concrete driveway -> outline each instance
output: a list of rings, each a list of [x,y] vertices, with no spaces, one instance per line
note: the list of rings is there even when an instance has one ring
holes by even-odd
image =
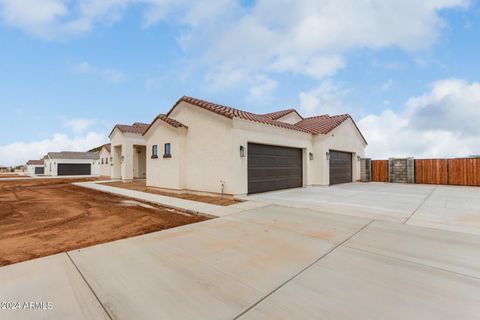
[[[326,212],[419,226],[455,231],[480,234],[480,188],[472,187],[421,185],[381,183],[352,183],[328,187],[314,187],[285,190],[249,196],[246,199],[292,207],[316,209]]]
[[[292,207],[269,205],[226,217],[114,242],[0,268],[0,301],[52,301],[52,310],[0,310],[0,319],[103,319],[322,319],[475,319],[480,313],[480,236],[432,229]]]

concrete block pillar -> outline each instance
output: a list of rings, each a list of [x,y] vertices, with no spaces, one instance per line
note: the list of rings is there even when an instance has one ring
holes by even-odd
[[[364,182],[370,182],[371,180],[371,159],[369,158],[362,158],[361,161],[361,181]]]
[[[415,183],[415,165],[414,159],[413,157],[409,157],[408,159],[407,157],[407,183],[411,183],[411,184]]]
[[[395,181],[395,168],[394,164],[395,160],[394,158],[389,158],[388,161],[388,168],[389,178],[389,182],[394,183]]]

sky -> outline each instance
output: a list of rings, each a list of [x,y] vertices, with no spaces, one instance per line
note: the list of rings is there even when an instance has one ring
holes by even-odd
[[[86,150],[107,142],[109,132],[116,123],[151,122],[156,115],[167,112],[181,96],[186,95],[258,113],[264,113],[295,107],[303,116],[350,113],[368,141],[367,156],[377,159],[408,156],[422,158],[466,156],[480,153],[480,4],[474,0],[216,0],[202,1],[180,0],[0,0],[0,165],[15,165],[41,157],[49,151]]]

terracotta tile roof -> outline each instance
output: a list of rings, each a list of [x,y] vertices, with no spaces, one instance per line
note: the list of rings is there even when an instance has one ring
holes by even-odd
[[[166,115],[168,117],[180,102],[186,102],[191,104],[216,113],[231,119],[234,118],[238,118],[242,119],[289,129],[306,133],[310,133],[310,132],[300,127],[279,121],[274,120],[264,115],[256,114],[249,112],[226,106],[217,104],[194,98],[185,96],[180,98],[177,102],[172,108]]]
[[[158,119],[159,120],[163,121],[168,124],[174,127],[175,128],[188,128],[187,126],[176,120],[172,118],[167,117],[165,114],[159,114],[152,122],[148,127],[143,134],[144,136]]]
[[[106,148],[105,149],[109,152],[111,152],[111,144],[109,143],[110,144],[105,144],[102,146]]]
[[[118,124],[114,126],[109,136],[111,136],[116,127],[117,128],[122,132],[125,133],[130,133],[142,135],[148,129],[149,125],[150,124],[148,124],[136,122],[132,125]]]
[[[44,165],[44,161],[42,160],[30,160],[25,164],[30,165]]]
[[[60,152],[49,152],[46,157],[50,157],[52,159],[63,159],[90,160],[95,160],[99,159],[99,154],[96,152],[81,152],[67,151],[64,151]]]
[[[331,131],[339,125],[350,117],[347,113],[343,115],[331,116],[327,115],[323,115],[312,117],[306,118],[296,123],[295,125],[304,128],[309,131],[313,134],[325,134]]]
[[[303,117],[294,109],[292,108],[290,109],[282,110],[265,114],[262,115],[269,118],[270,118],[273,120],[277,120],[293,112],[297,113],[303,120]]]
[[[294,109],[288,109],[265,114],[257,114],[222,105],[217,104],[194,98],[186,96],[181,97],[166,115],[161,115],[163,121],[176,121],[169,117],[173,111],[181,102],[185,102],[213,112],[231,119],[238,118],[255,122],[274,126],[297,131],[315,135],[320,134],[327,134],[349,118],[353,121],[350,115],[346,114],[334,116],[324,115],[306,118],[305,119]],[[296,112],[303,120],[302,120],[294,124],[290,124],[276,120],[292,112]],[[356,125],[355,122],[353,122],[365,142],[367,142]]]

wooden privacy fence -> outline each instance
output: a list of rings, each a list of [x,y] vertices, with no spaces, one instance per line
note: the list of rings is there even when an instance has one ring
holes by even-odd
[[[420,159],[415,161],[415,183],[420,184],[437,184],[448,185],[448,172],[447,168],[448,164],[448,159]]]
[[[371,181],[380,182],[387,182],[389,181],[388,170],[388,160],[372,160],[371,163]]]
[[[480,186],[480,158],[458,158],[456,159],[416,159],[414,163],[415,183],[420,184],[457,185],[466,186]],[[388,169],[388,160],[371,160],[371,181],[384,182],[389,182]]]

